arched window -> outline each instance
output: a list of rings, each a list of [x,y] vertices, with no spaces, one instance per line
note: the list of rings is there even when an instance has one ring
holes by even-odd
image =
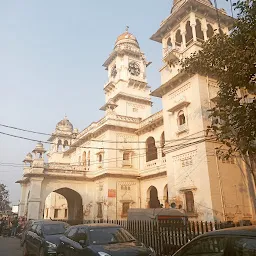
[[[186,122],[186,120],[185,115],[183,111],[180,111],[178,114],[178,125],[181,126],[185,124]]]
[[[83,152],[82,159],[82,165],[86,166],[86,152]]]
[[[88,161],[88,168],[90,165],[90,151],[88,151],[88,157],[87,155]]]
[[[211,25],[209,24],[207,24],[207,37],[210,38],[214,35],[214,31]]]
[[[158,158],[157,155],[157,149],[155,143],[155,139],[153,137],[149,137],[146,142],[146,162],[148,162],[154,160]]]
[[[63,149],[67,149],[68,145],[68,141],[66,140],[65,140],[63,145]]]
[[[171,38],[168,38],[167,43],[167,49],[169,52],[172,48]]]
[[[178,29],[175,35],[175,45],[179,47],[181,46],[182,42],[182,37],[180,29]]]
[[[61,152],[62,150],[62,141],[60,140],[58,140],[57,148],[57,152]]]
[[[126,161],[130,160],[130,153],[128,152],[124,152],[123,155],[123,160]]]
[[[201,27],[201,23],[197,18],[196,21],[196,27],[195,25],[196,32],[196,36],[198,41],[204,41],[204,35]]]
[[[186,33],[185,37],[186,39],[186,43],[187,47],[190,43],[192,43],[193,36],[192,32],[192,28],[190,24],[190,21],[187,21],[186,26]]]
[[[99,154],[98,157],[100,164],[102,162],[103,158],[102,154]]]
[[[165,144],[165,135],[164,131],[161,135],[160,144],[162,151],[162,157],[165,157],[165,153],[163,151]]]
[[[186,207],[186,211],[189,213],[193,213],[195,211],[194,204],[194,197],[192,191],[189,191],[185,192]]]
[[[160,202],[158,198],[158,192],[156,188],[157,187],[151,186],[149,189],[149,208],[161,208],[161,206]]]

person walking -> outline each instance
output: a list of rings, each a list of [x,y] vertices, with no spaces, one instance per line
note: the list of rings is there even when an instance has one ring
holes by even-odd
[[[16,216],[11,222],[12,226],[11,236],[13,237],[17,236],[16,235],[18,224],[18,220]]]

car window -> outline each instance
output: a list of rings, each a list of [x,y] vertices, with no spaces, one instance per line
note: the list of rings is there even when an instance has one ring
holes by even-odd
[[[195,255],[206,256],[210,255],[213,256],[224,256],[224,252],[227,245],[227,238],[223,237],[207,237],[209,238],[205,238],[199,239],[191,243],[187,246],[183,248],[180,252],[175,255],[178,256],[197,256]]]
[[[238,238],[231,239],[233,240],[232,243],[234,252],[233,253],[234,256],[256,256],[256,238],[236,237]]]
[[[95,244],[105,244],[120,243],[124,243],[136,240],[131,234],[122,228],[109,228],[103,227],[101,228],[90,228],[88,234],[89,232],[90,243]]]
[[[74,228],[74,227],[70,229],[67,235],[66,235],[69,239],[74,240],[76,232],[77,232],[77,228]]]
[[[46,235],[51,235],[64,234],[66,229],[66,226],[62,223],[58,223],[54,224],[44,224],[42,228],[43,233]]]

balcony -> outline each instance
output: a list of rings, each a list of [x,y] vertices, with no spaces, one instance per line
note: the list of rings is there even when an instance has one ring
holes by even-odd
[[[178,135],[182,133],[186,132],[190,129],[188,129],[188,125],[186,123],[182,125],[180,125],[179,124],[178,129],[176,133]]]
[[[182,96],[178,98],[174,101],[173,102],[171,105],[171,108],[167,111],[173,113],[178,110],[184,107],[187,107],[190,103],[186,98],[185,96]]]
[[[181,52],[180,54],[179,49],[167,49],[164,56],[163,60],[164,62],[169,64],[169,65],[179,60],[181,56]]]

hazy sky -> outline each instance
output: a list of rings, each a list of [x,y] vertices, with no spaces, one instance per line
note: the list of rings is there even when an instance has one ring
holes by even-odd
[[[130,32],[136,36],[149,61],[154,62],[148,69],[148,77],[149,85],[154,89],[160,85],[161,45],[148,39],[158,29],[161,21],[168,16],[172,5],[172,0],[130,0],[126,1],[114,0],[71,0],[55,0],[33,1],[9,0],[0,2],[0,124],[7,124],[13,126],[50,133],[54,131],[56,123],[62,119],[66,114],[75,127],[81,130],[104,115],[99,109],[104,103],[103,85],[107,80],[107,74],[102,65],[112,50],[117,36],[125,30],[126,25],[130,25]],[[10,163],[21,164],[26,154],[35,147],[35,143],[5,136],[0,134],[0,182],[8,186],[12,203],[17,205],[20,195],[20,186],[14,182],[22,177],[22,168],[3,165],[3,163]],[[0,127],[0,131],[46,141],[47,136],[34,135]],[[229,12],[231,6],[224,0],[218,0],[218,5]],[[161,109],[161,102],[154,98],[153,112]]]

